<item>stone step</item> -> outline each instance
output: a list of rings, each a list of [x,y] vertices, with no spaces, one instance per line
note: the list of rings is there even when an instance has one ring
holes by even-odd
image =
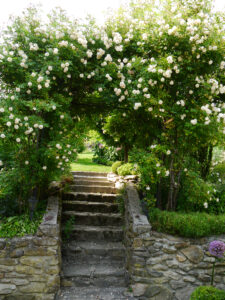
[[[101,226],[119,226],[123,225],[123,219],[120,213],[98,213],[84,212],[64,211],[62,215],[63,221],[70,219],[72,216],[75,217],[75,225],[82,225]]]
[[[125,250],[124,245],[120,242],[95,241],[70,241],[66,243],[65,242],[62,246],[62,251],[64,259],[65,258],[72,258],[76,260],[78,260],[82,257],[85,261],[87,258],[93,258],[93,262],[94,261],[99,258],[101,262],[103,258],[109,259],[110,258],[113,260],[124,260],[125,254]]]
[[[98,202],[78,201],[65,201],[64,199],[63,204],[63,210],[69,211],[84,212],[90,212],[109,213],[117,213],[118,211],[118,204],[114,203],[102,202]]]
[[[133,300],[138,299],[133,297],[131,293],[127,291],[127,288],[119,287],[107,287],[103,288],[93,287],[73,287],[65,288],[67,287],[62,287],[60,292],[56,299],[57,300]]]
[[[94,180],[89,180],[75,179],[73,184],[75,185],[90,186],[103,186],[113,187],[116,185],[113,183],[105,180],[103,181],[97,181],[93,179]]]
[[[77,185],[71,185],[70,187],[71,191],[80,192],[97,193],[103,193],[112,194],[116,194],[118,190],[116,188],[107,186],[101,186],[95,185],[95,186]]]
[[[105,177],[107,178],[108,173],[102,172],[86,172],[76,171],[72,171],[72,174],[75,176],[91,177]]]
[[[71,239],[76,239],[76,241],[103,241],[118,242],[123,240],[123,236],[124,236],[123,230],[121,226],[92,226],[78,225],[74,225],[73,228],[71,235]]]
[[[126,286],[125,277],[125,270],[122,264],[116,264],[111,263],[105,264],[106,263],[101,264],[99,263],[95,265],[83,264],[74,264],[68,263],[70,264],[63,263],[62,268],[62,272],[61,279],[70,281],[71,285],[78,287],[94,285],[94,286],[99,287],[121,286],[124,287]]]
[[[95,193],[77,192],[67,192],[62,195],[62,199],[65,200],[76,200],[80,201],[82,200],[90,202],[115,202],[117,197],[119,197],[115,194],[107,194]]]
[[[73,175],[73,176],[75,180],[90,181],[103,182],[101,181],[106,182],[106,181],[109,182],[108,179],[108,177],[102,176],[87,176],[77,175]]]
[[[90,255],[76,254],[72,254],[68,251],[66,250],[64,251],[63,249],[62,254],[63,263],[68,264],[90,265],[106,264],[110,263],[109,262],[115,266],[119,265],[124,266],[125,262],[125,258],[121,256],[110,256]]]

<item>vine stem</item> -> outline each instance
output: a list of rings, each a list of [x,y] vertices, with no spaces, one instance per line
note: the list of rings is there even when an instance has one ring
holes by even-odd
[[[214,279],[215,267],[215,263],[217,262],[213,262],[212,272],[211,279],[211,286],[213,286]]]

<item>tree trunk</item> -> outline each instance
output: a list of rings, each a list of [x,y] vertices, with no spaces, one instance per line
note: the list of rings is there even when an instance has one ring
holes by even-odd
[[[157,199],[156,203],[156,207],[160,209],[164,208],[162,206],[162,181],[160,177],[160,180],[157,185],[157,189],[156,198]]]
[[[127,145],[124,145],[124,162],[127,163],[128,163],[128,159],[129,149]]]
[[[206,179],[209,174],[212,159],[213,151],[213,146],[211,145],[206,145],[208,146],[201,147],[198,152],[198,159],[201,165],[200,167],[201,173],[201,177],[204,179]]]

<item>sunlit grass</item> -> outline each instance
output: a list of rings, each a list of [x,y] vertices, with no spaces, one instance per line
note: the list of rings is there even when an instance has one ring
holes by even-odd
[[[100,165],[93,162],[92,163],[93,153],[91,152],[86,152],[80,153],[76,162],[71,164],[71,171],[81,171],[100,172],[111,172],[111,167],[109,166]]]

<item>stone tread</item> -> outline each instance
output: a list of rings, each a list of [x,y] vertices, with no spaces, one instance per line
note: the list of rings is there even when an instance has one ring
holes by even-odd
[[[115,200],[118,196],[119,195],[108,193],[99,193],[83,192],[79,192],[71,191],[63,194],[63,199],[66,200],[82,200],[94,202],[97,201],[97,202],[101,201],[106,202],[110,202],[115,201]]]
[[[107,177],[99,176],[88,176],[76,175],[72,176],[74,177],[74,180],[90,181],[94,181],[92,180],[100,182],[102,181],[105,182],[112,182],[108,180]]]
[[[87,265],[76,263],[73,264],[64,262],[62,266],[62,277],[67,278],[74,277],[85,278],[97,278],[101,277],[106,278],[107,276],[111,276],[122,277],[125,275],[125,272],[123,264],[117,264],[115,267],[115,264],[109,260],[107,265],[106,263],[101,264],[99,263],[95,265],[96,264]]]
[[[63,219],[64,220],[65,220],[71,217],[75,217],[75,224],[80,225],[87,225],[102,226],[111,225],[109,226],[118,225],[122,226],[122,221],[123,219],[121,214],[119,213],[108,213],[88,212],[82,212],[68,211],[64,211],[62,215]]]
[[[62,249],[65,254],[65,258],[67,258],[67,260],[71,260],[75,259],[77,261],[82,258],[85,261],[93,259],[93,261],[97,259],[101,261],[104,257],[105,260],[109,258],[109,256],[112,260],[116,258],[118,260],[124,260],[125,253],[125,249],[123,244],[120,242],[116,242],[96,241],[71,241],[63,245]]]
[[[97,181],[93,179],[94,180],[86,180],[78,179],[80,180],[75,179],[73,183],[73,185],[90,186],[98,186],[109,187],[113,187],[116,185],[110,182],[105,180],[106,181]]]
[[[76,176],[79,175],[77,176],[90,177],[105,177],[107,178],[108,173],[102,172],[86,172],[76,171],[72,171],[72,174]]]
[[[92,212],[113,213],[118,212],[118,205],[117,203],[107,202],[95,202],[80,200],[73,200],[75,201],[67,200],[69,201],[64,200],[63,203],[63,208],[67,210],[73,210],[77,212]]]
[[[73,287],[69,288],[62,288],[56,300],[136,300],[133,296],[128,293],[126,288],[115,287],[107,288],[85,287]]]
[[[99,193],[111,193],[109,194],[117,193],[117,189],[116,188],[111,186],[97,185],[77,185],[74,184],[70,185],[71,190],[77,192],[82,192]]]
[[[107,251],[110,250],[124,250],[124,245],[120,242],[110,242],[100,241],[96,242],[92,241],[71,241],[64,245],[64,246],[75,251],[82,250],[84,250],[88,252],[103,250]]]
[[[73,228],[73,230],[80,231],[85,231],[102,232],[107,231],[120,232],[124,230],[120,227],[122,226],[96,226],[80,225],[74,225]]]
[[[112,241],[121,241],[123,238],[123,230],[121,226],[98,226],[78,225],[74,225],[72,229],[72,236],[71,238],[75,237],[77,242],[78,241],[88,241],[86,240],[93,241],[99,240]]]

